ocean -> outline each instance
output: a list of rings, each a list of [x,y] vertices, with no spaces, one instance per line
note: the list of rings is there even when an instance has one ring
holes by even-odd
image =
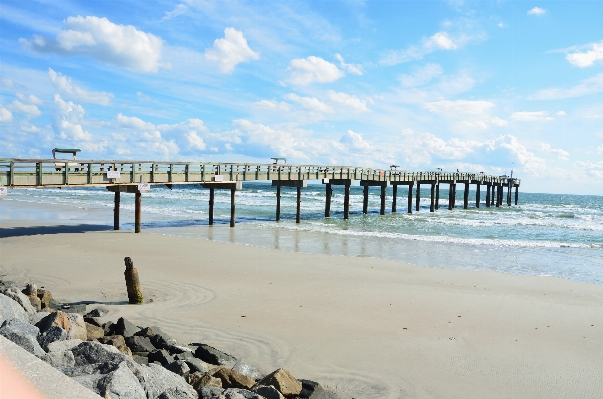
[[[243,190],[236,193],[236,227],[232,229],[228,226],[230,215],[230,190],[216,190],[215,226],[208,226],[208,208],[209,190],[194,185],[174,185],[172,191],[164,186],[155,186],[142,197],[142,233],[162,234],[250,245],[284,251],[381,258],[431,267],[471,270],[493,270],[506,273],[551,276],[603,285],[603,197],[595,196],[519,193],[519,205],[509,207],[505,206],[485,208],[485,191],[481,192],[482,203],[479,209],[475,207],[475,191],[470,192],[469,210],[462,209],[462,187],[457,189],[457,207],[448,211],[448,189],[440,189],[440,210],[429,213],[429,190],[423,189],[419,212],[411,213],[407,214],[407,190],[401,186],[398,192],[397,213],[391,213],[391,187],[387,188],[387,215],[379,216],[379,188],[371,188],[368,215],[362,215],[362,186],[351,187],[350,220],[343,220],[343,187],[334,187],[330,218],[324,218],[325,190],[322,184],[314,184],[302,189],[301,224],[295,224],[296,188],[281,188],[281,221],[275,222],[276,189],[269,184],[245,182]],[[86,224],[93,223],[112,226],[113,194],[104,188],[37,189],[12,189],[3,201],[29,202],[47,205],[35,214],[25,214],[0,212],[0,219],[36,219],[71,224]],[[124,193],[121,197],[121,229],[134,229],[134,195]]]

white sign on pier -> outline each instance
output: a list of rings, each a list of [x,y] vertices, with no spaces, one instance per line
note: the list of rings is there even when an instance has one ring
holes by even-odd
[[[138,184],[138,191],[141,192],[149,192],[150,190],[150,184],[148,183],[142,183]]]
[[[121,171],[117,170],[106,171],[107,175],[107,178],[110,179],[119,179],[120,177],[120,172]]]
[[[0,187],[0,198],[4,198],[7,194],[7,187],[1,186]]]

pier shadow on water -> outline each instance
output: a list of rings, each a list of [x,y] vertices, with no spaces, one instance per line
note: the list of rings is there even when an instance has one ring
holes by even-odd
[[[15,237],[39,235],[69,233],[80,233],[100,231],[112,230],[111,226],[104,225],[84,224],[77,224],[75,225],[65,225],[43,226],[32,226],[8,228],[4,228],[0,229],[0,238]]]

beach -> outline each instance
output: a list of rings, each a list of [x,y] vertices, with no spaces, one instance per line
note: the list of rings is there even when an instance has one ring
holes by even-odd
[[[285,366],[297,377],[316,380],[345,398],[599,398],[603,390],[603,285],[551,277],[507,274],[493,271],[457,270],[427,267],[365,256],[340,256],[283,251],[252,246],[143,232],[111,231],[103,226],[28,220],[4,219],[0,224],[0,271],[4,279],[20,282],[31,281],[50,290],[58,301],[89,303],[89,309],[101,305],[110,310],[107,320],[123,316],[135,323],[158,325],[182,344],[200,342],[215,346],[266,372]],[[127,305],[123,258],[130,256],[139,272],[146,304]],[[229,230],[223,224],[203,229]],[[4,216],[11,205],[3,201]],[[37,205],[19,205],[35,209]]]

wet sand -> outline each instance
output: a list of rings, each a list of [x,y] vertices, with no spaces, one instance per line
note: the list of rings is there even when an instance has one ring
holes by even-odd
[[[31,281],[50,290],[58,301],[99,303],[111,310],[106,320],[123,316],[140,325],[158,325],[182,343],[202,342],[215,346],[267,372],[286,366],[296,377],[314,379],[334,389],[344,398],[597,398],[603,395],[603,286],[554,278],[428,268],[374,258],[303,254],[219,242],[126,231],[96,231],[92,228],[7,220],[0,222],[0,272],[3,278],[20,282]],[[153,301],[140,306],[126,305],[123,257],[130,256],[138,270],[146,299]],[[229,229],[225,225],[199,228]]]

